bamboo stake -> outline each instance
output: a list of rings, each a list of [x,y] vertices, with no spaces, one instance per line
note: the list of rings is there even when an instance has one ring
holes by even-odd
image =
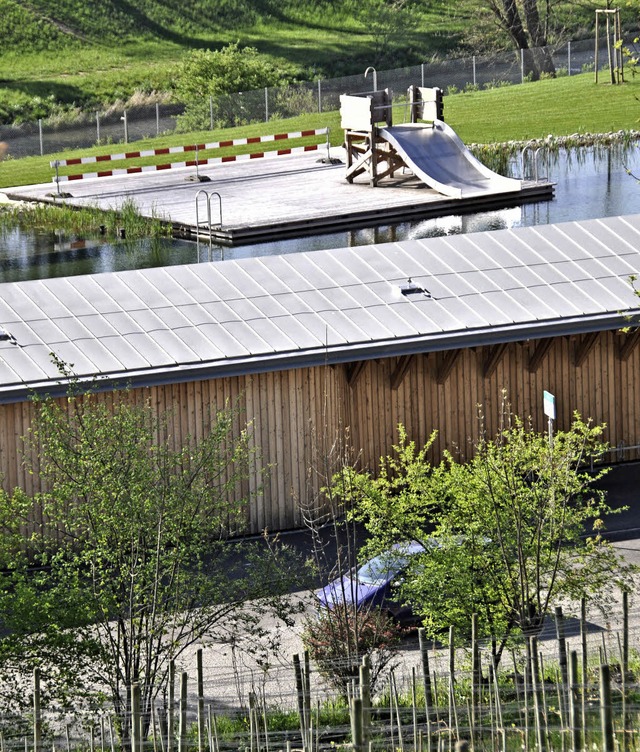
[[[430,672],[429,667],[428,649],[426,643],[424,627],[420,627],[418,631],[421,659],[423,678],[424,688],[425,710],[428,718],[430,716],[433,704]]]
[[[622,699],[623,741],[623,752],[628,752],[629,746],[629,741],[627,731],[630,727],[629,720],[627,697],[629,673],[629,616],[628,593],[625,589],[622,594],[623,624],[623,630],[621,656]]]
[[[548,705],[546,693],[546,683],[544,678],[545,674],[543,654],[539,652],[540,675],[541,681],[540,683],[542,692],[542,702],[545,738],[546,738],[548,747],[551,747],[551,743],[548,720]]]
[[[537,646],[537,638],[533,635],[530,639],[531,672],[534,703],[534,712],[537,743],[539,752],[546,752],[546,737],[544,733],[544,729],[542,701],[542,696],[540,684],[539,656]]]
[[[393,750],[395,749],[394,738],[394,726],[393,689],[392,680],[390,674],[389,683],[389,692],[390,724],[390,749]]]
[[[475,744],[475,739],[479,701],[479,660],[478,637],[478,617],[477,613],[472,613],[471,636],[472,665],[471,670],[471,704],[470,727],[470,737],[472,748]]]
[[[567,648],[565,622],[562,607],[558,605],[555,609],[555,617],[556,633],[558,645],[558,657],[562,681],[562,692],[558,695],[561,699],[559,707],[562,714],[565,711],[568,703],[567,699],[568,689],[568,669]]]
[[[155,709],[153,705],[151,707],[151,728],[153,744],[153,752],[158,752],[156,726]]]
[[[454,627],[450,625],[449,634],[449,675],[448,722],[450,736],[450,740],[452,739],[451,735],[454,724],[454,709],[453,705],[454,701],[455,662],[454,631]]]
[[[141,712],[141,706],[140,687],[138,683],[132,684],[130,689],[131,695],[131,752],[140,752],[141,748],[141,738],[140,740],[141,724],[140,720]]]
[[[175,731],[174,720],[175,690],[175,662],[173,659],[169,665],[168,699],[167,718],[167,752],[173,752],[174,738]]]
[[[352,696],[350,705],[351,713],[351,726],[352,744],[354,752],[364,752],[363,739],[362,733],[363,731],[362,704],[363,705],[361,698]]]
[[[250,691],[248,696],[249,702],[249,713],[250,735],[250,752],[257,752],[259,746],[258,742],[254,748],[254,740],[257,742],[257,731],[255,727],[255,700],[253,691]]]
[[[187,737],[187,686],[188,676],[186,672],[182,672],[181,677],[180,697],[179,718],[179,729],[178,752],[186,752],[188,740]]]
[[[262,691],[262,716],[264,728],[265,746],[266,752],[269,752],[270,745],[269,744],[269,732],[268,725],[267,706],[264,686],[263,684]],[[312,752],[313,752],[313,745],[312,747]]]
[[[212,724],[212,719],[211,706],[209,703],[207,706],[207,725],[206,723],[209,752],[216,752],[213,741]]]
[[[530,726],[530,707],[529,702],[532,691],[531,670],[530,661],[526,659],[524,666],[524,711],[525,715],[524,720],[525,738],[524,751],[528,752],[529,748]]]
[[[296,688],[298,701],[298,708],[303,749],[306,748],[307,730],[305,720],[305,709],[304,688],[302,672],[302,668],[299,655],[295,654],[293,658]]]
[[[197,657],[197,718],[198,740],[198,752],[204,752],[204,740],[205,734],[204,723],[205,719],[204,714],[204,690],[203,667],[203,649],[199,648],[196,655]]]
[[[556,688],[558,704],[558,711],[560,723],[560,730],[561,746],[562,752],[565,752],[565,737],[566,735],[565,716],[563,708],[564,704],[563,695],[563,685],[560,674],[560,670],[557,666],[555,671],[556,679]]]
[[[402,726],[399,708],[399,701],[394,671],[392,671],[390,675],[391,681],[392,682],[393,698],[395,706],[398,735],[398,740],[400,752],[404,752],[404,743],[402,731]]]
[[[437,674],[434,670],[433,675],[433,688],[434,710],[437,728],[439,728],[440,723],[439,706],[439,699],[437,683]]]
[[[613,713],[611,697],[610,672],[610,667],[606,664],[600,664],[600,707],[602,742],[602,752],[614,752],[615,748],[613,726]]]
[[[570,747],[573,752],[578,752],[582,747],[580,710],[578,676],[578,659],[576,651],[571,651],[570,657],[569,668],[570,691],[569,694],[569,706],[571,742]]]
[[[40,752],[42,740],[42,728],[41,705],[41,690],[40,686],[41,674],[40,668],[36,667],[33,673],[33,738],[34,752]]]
[[[412,683],[411,687],[412,691],[412,710],[413,732],[413,746],[414,752],[418,752],[418,731],[417,708],[416,678],[416,672],[415,667],[412,667]]]
[[[581,669],[581,692],[582,710],[581,714],[582,728],[582,740],[585,745],[587,740],[586,725],[586,705],[587,697],[588,673],[587,633],[586,606],[586,598],[582,597],[581,602],[580,631],[581,641],[582,660]]]
[[[158,725],[158,736],[160,744],[160,748],[161,752],[165,752],[164,742],[163,725],[162,720],[160,714],[160,709],[156,708],[155,713]],[[152,713],[155,711],[152,707]]]
[[[370,663],[367,655],[362,658],[362,663],[359,668],[360,690],[360,694],[363,705],[362,711],[363,715],[363,744],[366,750],[369,744],[371,723],[371,703],[370,680]]]
[[[492,677],[492,682],[494,690],[496,712],[497,716],[498,726],[501,731],[501,736],[503,743],[503,752],[506,752],[506,732],[504,728],[504,722],[502,710],[502,706],[500,696],[500,689],[497,674],[495,667],[492,667],[491,671]]]
[[[111,714],[108,717],[109,734],[110,740],[110,748],[111,752],[115,752],[115,738],[112,720]]]
[[[310,736],[311,704],[310,675],[310,659],[309,650],[304,650],[304,670],[303,674],[304,688],[304,701],[305,723],[307,729],[308,739],[307,745],[312,747],[312,739]]]

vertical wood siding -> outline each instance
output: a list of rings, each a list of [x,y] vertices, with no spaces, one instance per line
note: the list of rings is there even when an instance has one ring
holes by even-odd
[[[542,393],[545,388],[557,396],[557,429],[568,428],[574,411],[607,426],[606,439],[614,446],[640,444],[640,347],[623,360],[619,354],[624,335],[614,332],[601,333],[578,367],[575,363],[580,337],[554,338],[543,357],[531,359],[540,342],[532,341],[513,343],[507,347],[490,374],[485,376],[489,348],[462,349],[454,360],[442,353],[418,354],[400,363],[398,357],[367,361],[349,386],[346,366],[334,366],[298,369],[240,377],[209,380],[132,390],[130,397],[138,403],[148,400],[158,415],[168,412],[171,440],[179,444],[189,437],[202,438],[209,413],[236,403],[241,411],[233,430],[238,434],[248,423],[253,449],[250,477],[236,492],[250,499],[245,509],[246,532],[283,530],[303,526],[303,509],[317,503],[322,485],[342,455],[344,438],[359,456],[359,465],[375,471],[381,456],[388,454],[397,438],[397,425],[403,423],[410,438],[422,445],[434,430],[438,430],[431,457],[436,462],[446,448],[462,459],[470,455],[479,430],[478,414],[482,411],[490,436],[497,431],[503,389],[517,414],[531,418],[534,429],[546,431],[546,420],[542,413]],[[0,470],[6,490],[19,486],[32,493],[41,489],[37,472],[30,475],[23,461],[21,445],[35,414],[33,404],[26,402],[0,406]],[[616,459],[637,459],[639,453],[629,450]],[[113,398],[106,394],[101,397],[108,405]]]

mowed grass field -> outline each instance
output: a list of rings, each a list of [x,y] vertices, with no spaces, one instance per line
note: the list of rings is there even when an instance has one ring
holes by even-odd
[[[576,76],[551,79],[476,92],[462,93],[445,97],[445,119],[466,143],[487,144],[543,138],[549,135],[560,136],[589,133],[600,134],[621,131],[640,130],[640,77],[631,77],[624,85],[595,84],[593,74],[583,74]],[[170,135],[129,144],[125,149],[130,151],[226,140],[324,127],[331,128],[331,143],[336,146],[342,143],[343,138],[338,111],[222,130]],[[119,153],[125,150],[124,145],[109,145],[73,152],[11,160],[0,163],[0,188],[49,182],[52,176],[50,160],[99,154]],[[282,147],[280,142],[251,147],[236,147],[214,152],[200,152],[200,159],[258,150]],[[136,160],[137,165],[194,159],[192,153]],[[96,171],[96,164],[71,167],[61,174]],[[315,139],[302,139],[290,145],[294,146],[310,143]],[[121,168],[125,163],[112,162],[108,167]]]

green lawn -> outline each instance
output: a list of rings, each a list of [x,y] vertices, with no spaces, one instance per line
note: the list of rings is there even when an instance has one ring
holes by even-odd
[[[476,92],[452,95],[445,98],[445,118],[466,143],[489,143],[545,137],[549,134],[559,136],[577,133],[605,133],[622,130],[640,129],[640,79],[633,78],[621,87],[594,83],[592,73],[561,78]],[[136,150],[216,141],[270,133],[291,132],[309,128],[331,127],[331,142],[338,146],[342,141],[339,114],[334,112],[223,130],[165,136],[129,144],[127,150]],[[111,145],[47,156],[8,160],[0,164],[0,188],[48,182],[52,178],[51,159],[82,155],[117,153],[125,150],[124,145]],[[185,160],[184,153],[135,162],[143,164]],[[97,168],[95,164],[68,168],[60,173],[94,172]],[[201,154],[202,158],[246,151],[246,146],[219,152]],[[253,147],[254,151],[268,148],[269,144]],[[124,163],[111,163],[109,167],[122,167]],[[274,149],[282,144],[272,143]],[[193,154],[185,156],[192,160]]]
[[[445,119],[458,133],[465,142],[486,143],[537,138],[551,134],[558,136],[576,133],[607,133],[621,130],[640,129],[640,77],[631,77],[627,83],[619,86],[594,82],[594,75],[590,73],[477,92],[461,94],[445,98]]]

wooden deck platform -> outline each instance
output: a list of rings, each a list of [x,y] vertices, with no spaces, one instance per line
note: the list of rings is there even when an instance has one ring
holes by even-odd
[[[220,195],[211,197],[211,219],[213,240],[217,243],[236,245],[417,219],[495,209],[552,199],[554,186],[548,182],[526,182],[520,192],[451,199],[435,192],[408,173],[398,173],[374,189],[366,181],[350,183],[345,180],[345,165],[319,162],[321,151],[269,160],[254,160],[200,168],[199,175],[210,179],[206,182],[196,182],[194,168],[74,181],[60,183],[60,192],[72,194],[66,198],[58,197],[55,183],[19,187],[5,190],[10,199],[64,203],[74,206],[93,206],[116,211],[125,201],[133,201],[143,215],[159,217],[172,224],[176,237],[209,237],[206,198],[200,193],[196,217],[196,197],[199,191]],[[343,159],[343,149],[333,149],[332,157]],[[219,209],[222,205],[222,222]]]

